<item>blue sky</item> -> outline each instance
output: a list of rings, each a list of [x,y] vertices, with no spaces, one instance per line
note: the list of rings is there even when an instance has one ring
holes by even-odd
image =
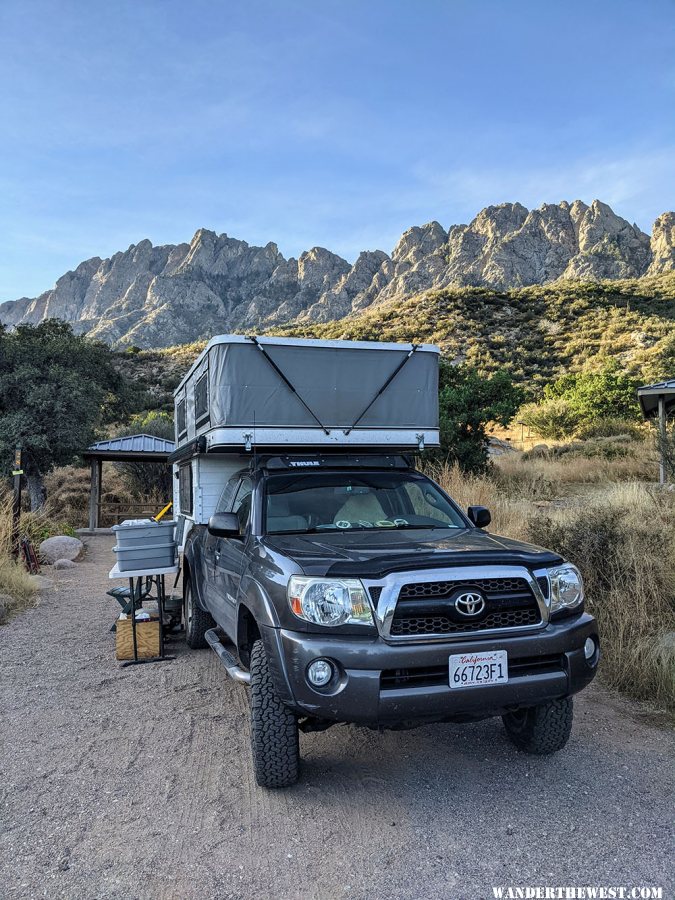
[[[287,256],[320,244],[353,260],[360,249],[391,249],[404,229],[435,219],[445,226],[468,221],[486,204],[517,200],[530,207],[563,199],[602,199],[647,231],[658,213],[675,207],[675,2],[671,0],[496,0],[244,0],[133,0],[0,1],[0,301],[39,293],[86,257],[108,255],[148,236],[155,244],[188,240],[202,226],[259,244],[273,239]]]

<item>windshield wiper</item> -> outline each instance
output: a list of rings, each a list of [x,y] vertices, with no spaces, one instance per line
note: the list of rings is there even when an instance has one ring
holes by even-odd
[[[349,532],[359,530],[370,532],[375,531],[383,531],[404,529],[427,530],[445,530],[459,527],[454,525],[418,525],[409,523],[386,526],[366,526],[357,523],[348,528],[328,527],[314,527],[305,529],[277,531],[266,533],[270,536],[279,535],[304,534],[336,534]]]
[[[429,530],[436,530],[438,529],[443,530],[451,528],[455,528],[458,526],[450,525],[427,525],[407,523],[403,524],[397,524],[393,527],[396,529],[406,529]]]

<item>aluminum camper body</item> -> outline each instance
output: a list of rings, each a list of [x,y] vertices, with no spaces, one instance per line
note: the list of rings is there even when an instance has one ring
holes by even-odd
[[[174,511],[189,523],[206,524],[216,508],[221,490],[232,474],[248,464],[255,453],[300,451],[325,452],[417,451],[439,446],[438,409],[438,347],[427,345],[224,335],[212,339],[174,391],[176,450],[170,459],[174,462]]]
[[[207,451],[226,449],[248,451],[255,444],[258,449],[281,448],[351,449],[379,448],[415,450],[438,445],[438,348],[432,345],[310,340],[269,337],[252,338],[235,335],[214,336],[175,391],[176,433],[177,450],[204,435]]]

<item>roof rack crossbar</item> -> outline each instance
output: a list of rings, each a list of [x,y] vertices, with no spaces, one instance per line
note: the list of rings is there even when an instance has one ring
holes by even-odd
[[[403,368],[419,347],[421,345],[412,344],[411,350],[409,351],[368,404],[350,427],[343,431],[344,435],[349,435],[352,430],[358,425],[373,405]]]
[[[327,436],[330,432],[317,416],[298,392],[294,386],[280,368],[269,355],[262,344],[261,345],[255,336],[247,336],[258,348],[271,366],[316,422]]]

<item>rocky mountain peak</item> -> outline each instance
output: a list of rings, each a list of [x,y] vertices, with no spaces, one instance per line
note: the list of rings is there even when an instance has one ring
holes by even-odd
[[[343,317],[368,306],[451,285],[477,285],[499,290],[548,283],[557,279],[592,280],[658,275],[675,270],[675,214],[667,211],[655,221],[651,238],[599,200],[587,205],[579,200],[544,205],[530,211],[520,203],[503,203],[485,208],[470,222],[445,229],[437,220],[405,230],[390,256],[381,250],[361,251],[353,265],[326,248],[315,247],[287,260],[272,241],[261,247],[206,229],[199,229],[188,244],[154,246],[147,238],[104,260],[94,256],[57,280],[55,287],[34,299],[23,298],[0,305],[0,322],[10,326],[56,316],[110,343],[162,346],[208,337],[215,333],[266,327],[294,320],[325,321]]]
[[[653,227],[651,242],[651,260],[647,275],[657,275],[675,270],[675,212],[666,212],[657,218]]]

